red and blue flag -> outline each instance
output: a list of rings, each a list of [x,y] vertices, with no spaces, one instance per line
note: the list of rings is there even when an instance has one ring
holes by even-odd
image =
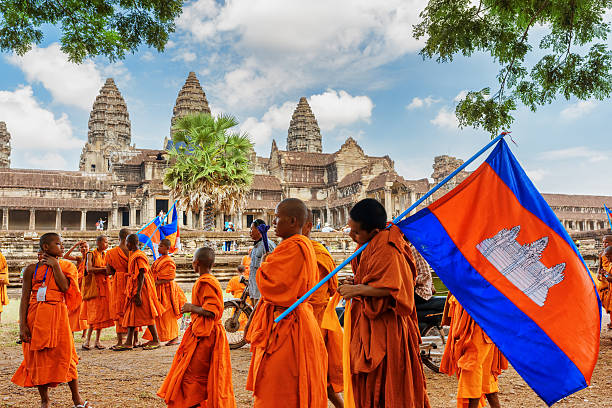
[[[139,241],[149,247],[152,251],[155,259],[159,256],[158,250],[157,249],[160,243],[163,238],[162,233],[160,229],[162,222],[159,216],[157,216],[143,228],[138,233]]]
[[[502,138],[484,163],[458,186],[434,203],[398,224],[404,233],[429,263],[455,297],[499,348],[516,370],[537,394],[549,405],[589,385],[599,350],[601,319],[601,306],[594,282],[579,252],[559,220],[530,180]]]
[[[172,245],[169,252],[173,253],[180,249],[180,233],[178,221],[178,212],[175,205],[173,208],[173,212],[172,221],[168,224],[160,226],[162,237],[170,240]]]

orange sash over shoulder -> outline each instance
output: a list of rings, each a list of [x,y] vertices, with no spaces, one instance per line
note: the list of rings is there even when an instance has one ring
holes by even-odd
[[[176,269],[176,265],[173,259],[169,255],[165,255],[158,258],[152,265],[151,270],[155,283],[157,297],[163,308],[163,313],[156,318],[156,325],[160,341],[169,341],[177,338],[179,334],[177,319],[182,316],[181,309],[186,302],[186,297],[183,291],[175,281]],[[151,340],[152,336],[148,328],[143,338]],[[162,283],[158,281],[171,281]]]
[[[87,328],[87,321],[83,317],[87,313],[83,314],[84,302],[85,301],[81,301],[76,309],[69,311],[69,321],[72,332],[75,332],[83,330]],[[84,276],[85,262],[82,258],[77,258],[80,260],[77,267],[78,283],[78,288],[81,288],[81,284]]]
[[[608,313],[612,312],[612,283],[607,281],[605,278],[601,280],[596,278],[597,288],[600,298],[602,306]],[[605,255],[601,254],[600,257],[600,272],[606,273],[612,275],[612,262],[609,261]]]
[[[86,318],[89,326],[94,329],[101,329],[113,326],[114,323],[110,313],[110,294],[109,281],[107,275],[98,273],[94,275],[98,295],[91,299],[85,300],[86,305],[83,311],[87,314],[80,318]],[[92,266],[95,267],[105,268],[106,264],[104,255],[97,248],[90,252],[92,256]]]
[[[327,354],[320,330],[310,304],[305,301],[277,325],[272,320],[316,284],[318,273],[315,253],[310,240],[302,235],[295,235],[282,241],[260,266],[256,277],[258,286],[262,296],[258,304],[246,338],[251,344],[252,355],[251,364],[247,380],[247,389],[254,392],[255,408],[264,407],[274,407],[327,408],[326,380],[327,376]]]
[[[123,317],[126,301],[126,288],[128,276],[128,255],[118,246],[107,251],[105,256],[106,264],[110,265],[115,271],[115,275],[111,278],[110,289],[111,296],[110,299],[110,312],[112,320],[119,320]]]
[[[419,354],[420,337],[414,300],[414,279],[416,275],[416,267],[408,244],[398,227],[392,226],[375,235],[359,257],[351,262],[355,283],[389,290],[391,295],[383,297],[365,297],[359,296],[352,299],[351,312],[350,366],[355,403],[357,407],[389,407],[408,406],[416,408],[429,407],[424,373]]]
[[[453,296],[449,294],[444,312],[450,319],[450,329],[440,368],[441,372],[451,375],[456,374],[459,379],[459,383],[457,399],[457,408],[468,408],[470,398],[480,398],[480,408],[486,405],[486,394],[498,392],[497,378],[503,370],[508,369],[508,362],[501,352]]]
[[[342,347],[343,336],[341,331],[330,331],[322,328],[322,332],[328,355],[328,385],[332,386],[335,392],[341,392],[343,388]],[[309,298],[309,302],[312,306],[317,322],[321,327],[325,310],[330,301],[330,297],[334,295],[338,286],[338,278],[335,274],[329,281],[318,290]],[[322,279],[334,270],[336,266],[330,253],[320,242],[310,240],[315,251],[319,274],[318,280]]]
[[[0,280],[9,281],[8,266],[7,262],[3,254],[0,251]],[[0,312],[2,312],[4,305],[8,305],[9,301],[7,293],[7,284],[0,284]]]
[[[128,266],[129,277],[126,286],[127,303],[122,322],[122,325],[126,327],[136,327],[154,325],[156,317],[160,316],[163,312],[163,307],[157,298],[154,281],[149,266],[148,258],[140,249],[130,254]],[[137,306],[134,301],[138,289],[138,276],[141,269],[145,270],[143,283],[140,296],[142,301],[142,306]]]
[[[223,297],[221,288],[217,279],[208,273],[199,277],[192,290],[192,303],[214,314],[214,318],[205,317],[192,312],[191,322],[184,335],[180,345],[176,353],[171,367],[158,393],[170,408],[179,408],[195,406],[213,408],[236,408],[233,392],[229,346],[224,328],[220,320],[223,312]]]
[[[15,384],[25,387],[44,385],[56,386],[57,384],[69,382],[78,377],[77,371],[78,357],[75,349],[68,316],[68,312],[79,307],[81,300],[81,296],[78,286],[78,279],[76,267],[70,261],[59,259],[60,267],[69,282],[69,288],[67,292],[61,292],[56,284],[52,268],[39,264],[32,282],[32,289],[27,314],[27,324],[31,333],[31,342],[22,344],[24,359],[11,380]],[[41,302],[37,301],[37,292],[43,285],[43,281],[47,285],[46,300]]]

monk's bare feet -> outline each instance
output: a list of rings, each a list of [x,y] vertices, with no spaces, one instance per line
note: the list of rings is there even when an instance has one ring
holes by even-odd
[[[50,403],[47,399],[47,401],[41,401],[41,408],[46,408],[50,407]]]
[[[165,344],[166,346],[170,346],[178,344],[178,338],[179,337],[175,338],[169,341]]]

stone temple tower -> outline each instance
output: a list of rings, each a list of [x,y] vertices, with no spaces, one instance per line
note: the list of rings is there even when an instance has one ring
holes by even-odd
[[[197,113],[204,113],[211,114],[211,113],[205,93],[200,84],[195,72],[189,72],[188,76],[185,83],[179,92],[173,111],[173,115],[171,121],[171,126],[170,137],[174,132],[172,128],[178,119],[187,115]],[[164,142],[164,147],[168,148],[168,137]]]
[[[5,122],[0,121],[0,168],[10,168],[10,160],[11,148],[10,141],[11,137],[7,129]]]
[[[288,131],[287,144],[287,151],[294,151],[311,152],[322,153],[322,138],[318,124],[314,115],[305,97],[301,97],[293,114]]]
[[[108,78],[94,102],[88,124],[88,141],[82,151],[79,170],[93,173],[100,172],[109,172],[113,161],[118,160],[117,153],[130,150],[131,136],[131,126],[126,103],[114,82],[113,78]]]

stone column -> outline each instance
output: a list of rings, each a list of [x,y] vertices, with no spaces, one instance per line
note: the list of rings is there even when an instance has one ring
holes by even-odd
[[[61,218],[62,210],[59,208],[57,208],[56,211],[55,230],[59,232],[60,230],[61,232]]]
[[[410,205],[411,205],[416,202],[417,198],[416,197],[416,192],[412,191],[410,191]],[[412,215],[416,213],[417,209],[416,208],[412,210],[409,215]]]
[[[392,200],[391,189],[385,186],[384,191],[384,204],[388,219],[392,219],[393,213],[392,215],[393,209]]]
[[[193,229],[193,212],[190,210],[188,210],[187,213],[187,223],[186,227],[190,229]]]
[[[135,205],[131,204],[130,203],[129,210],[129,226],[135,226],[136,224],[136,209]]]
[[[243,215],[242,211],[238,211],[237,216],[237,222],[235,226],[239,230],[243,229]]]
[[[9,209],[7,208],[3,208],[2,227],[3,230],[8,230],[9,228]]]
[[[325,220],[322,222],[324,226],[325,223],[330,223],[331,225],[331,214],[330,210],[328,206],[326,206],[326,209]]]
[[[348,224],[349,214],[349,206],[347,205],[348,206],[344,206],[344,211],[345,225]]]
[[[148,215],[147,219],[150,220],[157,216],[155,201],[156,203],[155,197],[151,197],[149,200],[148,205]]]
[[[178,225],[181,227],[184,227],[183,219],[184,217],[184,211],[177,208]]]
[[[119,219],[118,212],[118,203],[113,203],[112,206],[111,221],[108,226],[107,228],[108,230],[113,229],[119,228],[119,224],[118,219]]]
[[[35,228],[35,211],[34,209],[30,209],[29,220],[29,230],[34,230]]]
[[[84,210],[81,210],[81,216],[80,229],[81,231],[85,231],[86,229],[86,213],[88,213]]]
[[[201,230],[205,229],[204,228],[204,210],[200,210],[199,213],[199,218],[197,228]]]

